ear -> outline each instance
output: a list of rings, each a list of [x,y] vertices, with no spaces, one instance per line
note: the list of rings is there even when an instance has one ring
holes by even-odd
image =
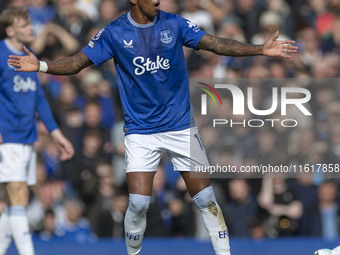
[[[8,36],[9,38],[14,36],[14,31],[12,27],[13,26],[8,26],[5,31],[6,31],[7,38]]]
[[[132,5],[136,5],[138,1],[139,0],[129,0],[130,4]]]

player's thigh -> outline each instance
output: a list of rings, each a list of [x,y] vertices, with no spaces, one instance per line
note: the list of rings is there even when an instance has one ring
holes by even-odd
[[[127,180],[129,188],[129,192],[135,194],[147,195],[151,195],[152,191],[153,178],[154,174],[157,170],[157,167],[159,164],[161,152],[161,141],[157,134],[143,135],[136,134],[132,134],[125,137],[125,168],[127,176]]]
[[[144,135],[136,134],[132,134],[125,137],[125,167],[126,173],[135,172],[155,172],[159,163],[160,159],[161,151],[161,147],[160,149],[161,142],[155,134],[148,134]]]
[[[19,182],[24,182],[28,185],[34,185],[36,182],[36,155],[35,148],[33,144],[20,144],[8,143],[0,144],[0,183]]]
[[[200,139],[198,132],[197,127],[192,127],[192,128],[179,131],[172,132],[168,132],[164,134],[164,148],[167,152],[173,164],[175,171],[194,171],[203,167],[209,166],[209,162],[207,157],[206,152]]]
[[[127,178],[129,193],[132,194],[137,194],[142,195],[151,196],[152,193],[153,179],[155,172],[130,172],[128,173],[127,174]]]
[[[174,167],[174,170],[180,172],[186,184],[189,194],[193,196],[203,189],[209,186],[210,182],[209,175],[206,173],[197,172],[196,169],[199,168],[209,166],[209,162],[204,148],[199,136],[197,127],[192,127],[192,128],[180,131],[167,133],[167,145],[166,149]]]

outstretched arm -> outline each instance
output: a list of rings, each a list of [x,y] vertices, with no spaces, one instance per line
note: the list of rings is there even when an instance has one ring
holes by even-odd
[[[77,73],[84,68],[89,66],[94,63],[81,51],[72,56],[54,61],[47,61],[48,68],[47,73],[51,74],[62,75],[68,75]],[[17,67],[14,71],[35,72],[39,71],[39,61],[34,54],[30,51],[24,46],[24,50],[27,56],[20,56],[10,55],[8,61],[12,66]]]
[[[266,41],[263,45],[254,45],[242,43],[231,39],[217,37],[207,34],[203,36],[197,47],[200,49],[207,50],[219,55],[234,56],[250,56],[261,55],[282,57],[287,58],[291,57],[288,53],[296,53],[298,48],[298,47],[288,44],[294,44],[296,41],[276,41],[280,33],[277,30],[276,35]]]

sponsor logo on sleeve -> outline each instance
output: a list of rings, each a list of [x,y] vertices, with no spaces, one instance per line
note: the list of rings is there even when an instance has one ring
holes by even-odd
[[[189,28],[193,29],[194,32],[198,32],[200,29],[196,24],[188,20],[187,23],[189,27]]]
[[[90,41],[88,44],[89,47],[93,48],[95,44],[93,41]]]
[[[93,38],[91,39],[95,41],[99,39],[101,35],[104,31],[106,29],[102,28],[96,35],[92,37]]]

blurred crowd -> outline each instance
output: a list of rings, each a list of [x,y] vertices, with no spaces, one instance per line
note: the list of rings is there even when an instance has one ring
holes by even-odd
[[[161,0],[161,9],[189,19],[211,34],[253,44],[261,44],[279,29],[281,40],[290,39],[295,40],[300,50],[289,60],[276,59],[264,57],[238,58],[218,56],[208,52],[184,49],[190,77],[196,80],[246,78],[253,80],[269,78],[299,78],[309,80],[300,85],[310,90],[313,95],[308,107],[313,116],[295,128],[229,128],[222,146],[215,146],[220,138],[217,133],[198,116],[196,120],[211,163],[241,165],[274,164],[297,164],[338,163],[340,155],[340,83],[337,79],[340,71],[340,0]],[[109,61],[98,67],[90,67],[73,76],[56,76],[39,73],[40,80],[54,115],[64,134],[73,143],[76,153],[72,160],[60,163],[57,149],[49,137],[43,124],[39,124],[37,184],[32,188],[28,210],[30,224],[37,237],[47,241],[57,238],[79,243],[94,242],[100,237],[122,238],[124,234],[123,225],[128,199],[124,168],[124,139],[122,114],[113,61]],[[339,180],[311,173],[304,173],[292,180],[279,176],[253,179],[235,178],[212,179],[213,185],[228,226],[232,237],[272,238],[283,236],[318,236],[331,239],[340,238]],[[0,11],[9,6],[27,6],[37,36],[31,47],[40,59],[53,60],[73,54],[84,47],[101,28],[127,11],[129,7],[129,0],[0,0]],[[185,188],[185,184],[173,170],[166,154],[162,160],[154,179],[152,199],[147,219],[148,223],[145,235],[149,237],[172,236],[187,236],[203,239],[208,238],[198,212]],[[271,94],[264,84],[258,84],[253,93],[255,98],[257,109],[266,109],[267,99]],[[231,101],[226,100],[224,113],[230,113]],[[4,192],[0,189],[0,199],[4,200]],[[333,82],[311,82],[311,78],[323,81]]]

